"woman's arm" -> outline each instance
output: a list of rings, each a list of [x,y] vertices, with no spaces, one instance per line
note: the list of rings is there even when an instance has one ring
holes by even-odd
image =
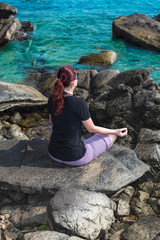
[[[89,120],[82,121],[82,122],[84,126],[87,130],[89,132],[99,134],[114,134],[118,136],[122,137],[127,135],[127,128],[115,129],[106,129],[108,128],[101,127],[94,125],[94,124],[91,118],[87,119]]]

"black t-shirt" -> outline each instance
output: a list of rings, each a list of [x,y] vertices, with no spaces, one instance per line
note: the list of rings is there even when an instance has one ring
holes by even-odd
[[[52,129],[53,131],[51,135],[50,141],[48,149],[50,154],[54,157],[61,160],[66,161],[74,161],[79,159],[83,157],[86,151],[84,144],[81,139],[82,131],[82,121],[87,120],[90,118],[90,114],[86,101],[82,99],[76,97],[72,95],[67,96],[66,92],[65,94],[64,101],[64,107],[62,111],[59,115],[55,115],[54,112],[54,107],[52,99],[52,95],[49,99],[48,104],[48,111],[51,116],[52,121],[53,125]]]

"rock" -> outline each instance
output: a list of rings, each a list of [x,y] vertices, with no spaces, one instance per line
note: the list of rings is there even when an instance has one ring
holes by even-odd
[[[115,221],[114,214],[115,207],[115,203],[111,200],[105,195],[101,193],[91,192],[77,189],[73,188],[63,189],[61,191],[57,192],[53,199],[52,199],[50,203],[52,212],[53,221],[57,224],[73,232],[82,237],[92,239],[96,239],[100,233],[102,229],[109,230],[111,226],[111,224]]]
[[[160,22],[160,14],[159,14],[153,18],[155,20],[159,22]]]
[[[58,190],[64,186],[75,187],[81,189],[85,189],[106,192],[113,192],[118,190],[141,177],[145,173],[149,170],[149,166],[140,161],[133,150],[116,144],[113,145],[111,149],[103,154],[87,165],[78,168],[74,167],[64,166],[55,162],[49,158],[47,149],[49,141],[43,140],[26,141],[10,140],[0,142],[0,166],[1,164],[0,173],[0,179],[1,185],[8,183],[8,185],[27,193],[36,193],[45,191],[49,192],[53,190]],[[45,174],[43,173],[45,168]]]
[[[15,124],[12,124],[9,130],[5,136],[7,139],[11,139],[24,140],[29,140],[29,139],[25,134],[21,132],[21,128]]]
[[[117,213],[118,216],[128,216],[130,213],[130,205],[131,197],[133,196],[134,188],[130,186],[128,186],[120,196],[118,200]]]
[[[123,234],[122,234],[125,239],[130,240],[140,240],[144,239],[146,240],[150,240],[157,236],[160,232],[160,218],[159,218],[155,216],[143,216],[138,219],[136,223],[133,224],[125,230]]]
[[[48,220],[47,207],[45,206],[37,206],[29,208],[29,215],[30,225],[33,226],[46,225],[48,224]]]
[[[9,232],[5,231],[4,235],[6,240],[14,240],[18,238],[18,234],[13,232]]]
[[[25,240],[45,240],[43,239],[48,240],[70,240],[69,236],[65,234],[53,231],[38,231],[40,232],[36,231],[38,232],[33,232],[25,234],[24,239]]]
[[[113,86],[111,87],[116,87],[121,84],[124,84],[131,87],[132,88],[138,86],[140,86],[147,81],[148,81],[151,71],[147,69],[136,69],[134,70],[124,71],[120,73],[114,78],[113,77],[111,81],[109,81],[108,85]]]
[[[11,123],[14,123],[15,124],[21,121],[22,119],[22,118],[19,112],[14,112],[14,114],[12,115],[10,119]]]
[[[89,70],[87,69],[83,70],[79,70],[77,71],[79,74],[78,87],[81,88],[82,88],[88,91],[90,90],[90,83],[91,79],[90,74],[90,68]]]
[[[104,88],[106,84],[107,85],[111,80],[111,79],[115,78],[118,75],[119,71],[117,70],[105,70],[101,71],[98,73],[96,75],[93,79],[91,83],[92,85],[92,90],[94,94],[94,91],[95,89]]]
[[[74,95],[77,97],[82,98],[86,100],[89,95],[89,92],[85,89],[77,87],[74,91]]]
[[[10,109],[14,107],[24,107],[35,106],[46,105],[48,101],[48,99],[36,90],[34,88],[27,86],[19,84],[17,84],[2,82],[0,80],[0,112],[4,111],[5,110]]]
[[[15,15],[16,15],[18,11],[17,8],[15,8],[9,4],[8,3],[0,2],[0,19],[8,19],[10,16]]]
[[[50,97],[51,93],[52,94],[55,81],[56,81],[56,76],[54,72],[44,72],[46,73],[41,73],[38,80],[37,85],[38,88],[41,93],[47,97]]]
[[[117,54],[113,51],[102,51],[102,52],[94,54],[90,54],[86,56],[81,57],[78,63],[79,64],[96,65],[110,65],[114,63],[117,59],[118,58]]]
[[[145,128],[141,128],[141,129],[138,136],[138,142],[149,143],[160,143],[160,130],[153,130]]]
[[[21,203],[25,201],[26,199],[26,195],[24,193],[16,192],[11,191],[11,192],[8,193],[9,198],[13,200],[14,202]]]
[[[25,33],[29,32],[34,30],[33,24],[31,22],[27,21],[23,22],[20,23],[22,24],[21,31],[23,31]]]
[[[160,23],[157,21],[143,14],[136,13],[128,16],[122,16],[114,20],[112,26],[112,33],[114,37],[120,38],[126,40],[126,41],[144,48],[152,50],[160,51],[160,44],[159,40],[160,36],[160,30],[159,32],[160,27]]]
[[[19,18],[10,18],[8,19],[1,19],[0,22],[0,46],[1,46],[9,42],[9,41],[14,39],[17,32],[18,31],[21,29],[21,24],[19,20],[17,19]]]
[[[155,215],[155,213],[151,207],[149,203],[148,205],[149,194],[147,192],[139,191],[136,196],[132,199],[131,204],[131,211],[135,214],[139,216],[148,215]]]

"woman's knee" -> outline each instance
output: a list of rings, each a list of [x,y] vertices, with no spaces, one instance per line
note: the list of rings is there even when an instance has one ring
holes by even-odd
[[[117,137],[117,135],[113,134],[109,134],[109,136],[112,142],[112,144],[116,141]]]

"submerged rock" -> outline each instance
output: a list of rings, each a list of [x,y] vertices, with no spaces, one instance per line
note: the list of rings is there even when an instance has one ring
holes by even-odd
[[[48,100],[48,99],[39,92],[33,88],[31,87],[19,84],[17,84],[2,82],[0,80],[0,112],[15,107],[24,107],[35,106],[46,105]]]
[[[157,21],[143,14],[136,13],[128,16],[123,16],[116,18],[113,22],[112,28],[112,32],[114,37],[121,38],[131,43],[139,46],[145,48],[152,50],[160,51],[160,40],[159,42],[160,36],[160,22]]]
[[[54,225],[57,224],[62,227],[72,231],[72,233],[84,237],[88,239],[96,239],[100,233],[103,228],[107,231],[110,229],[112,223],[115,221],[114,212],[116,205],[113,201],[108,198],[105,194],[87,191],[77,189],[73,188],[63,189],[61,191],[57,192],[53,199],[50,202],[52,214]]]
[[[92,54],[90,54],[86,56],[81,57],[78,63],[79,64],[96,65],[110,65],[114,63],[117,59],[118,58],[117,54],[113,51],[103,51],[103,52]]]

